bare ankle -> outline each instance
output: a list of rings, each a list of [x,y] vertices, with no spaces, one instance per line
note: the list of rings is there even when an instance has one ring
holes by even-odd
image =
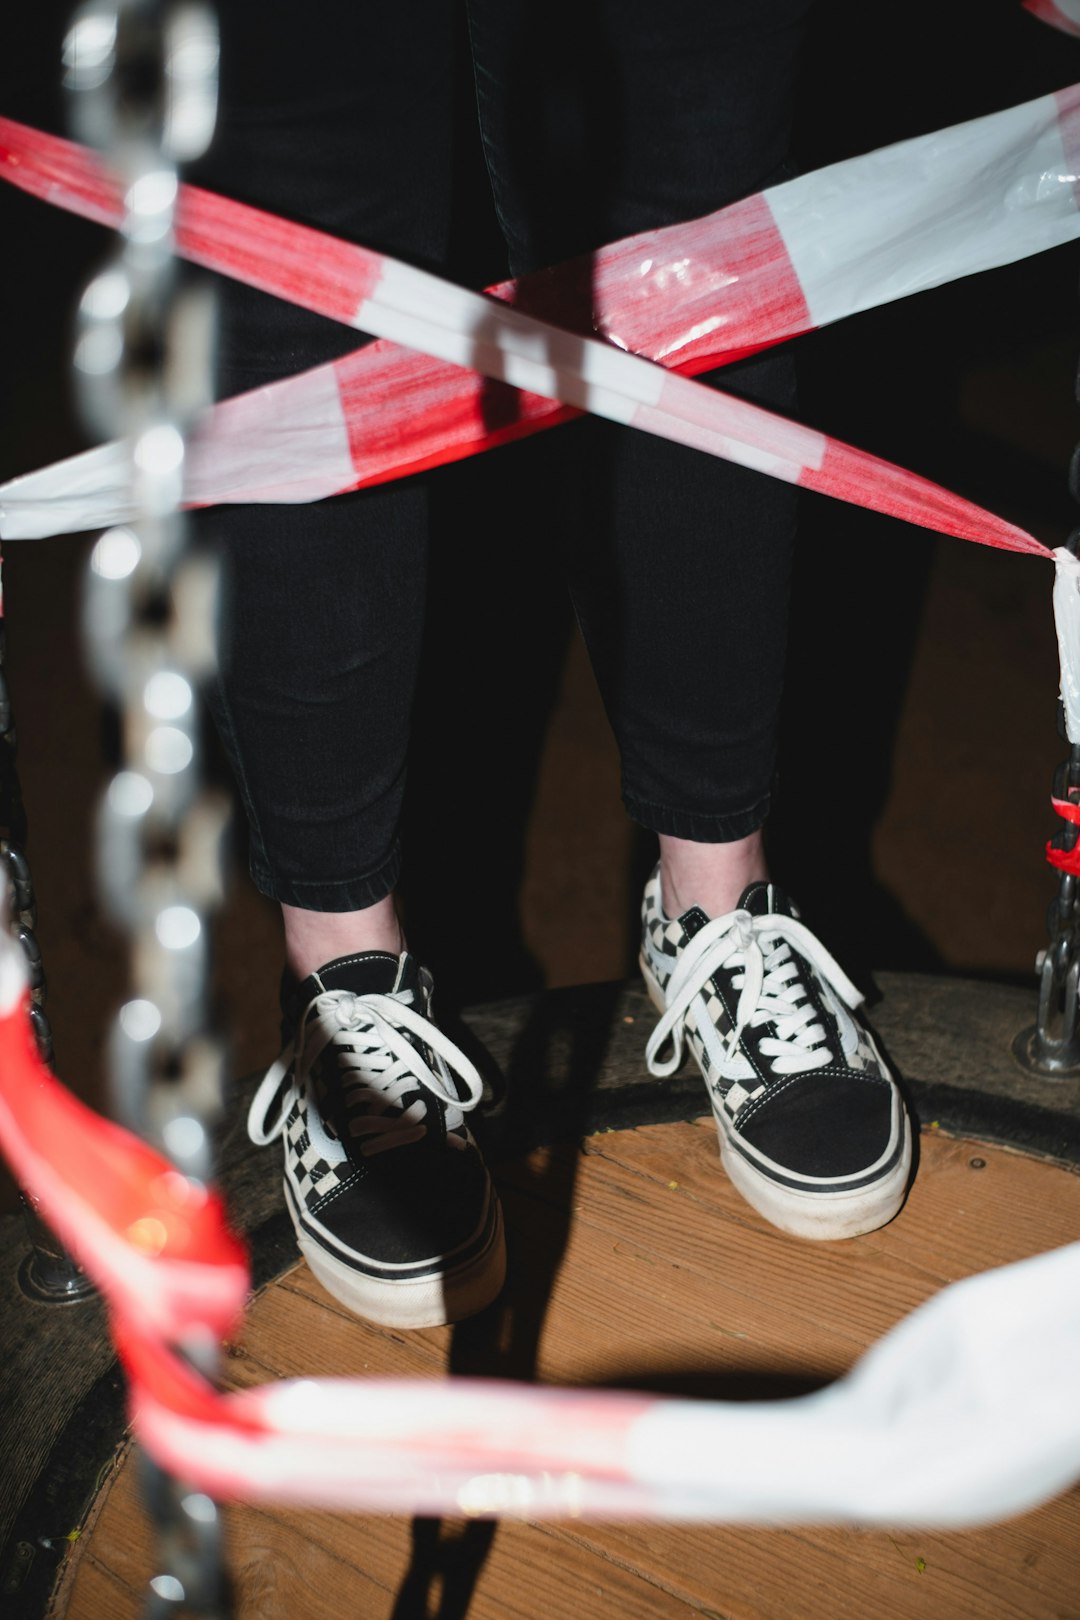
[[[761,829],[744,838],[726,843],[702,843],[660,835],[661,892],[665,914],[674,919],[696,904],[711,917],[723,915],[735,909],[746,887],[751,883],[769,877]]]
[[[311,911],[283,904],[282,908],[287,962],[291,970],[302,980],[327,963],[342,956],[365,950],[383,950],[397,956],[405,949],[405,940],[392,893],[373,906],[352,912],[325,912]]]

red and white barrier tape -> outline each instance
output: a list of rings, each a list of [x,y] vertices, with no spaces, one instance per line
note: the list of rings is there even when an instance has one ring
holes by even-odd
[[[183,189],[177,250],[193,260],[385,339],[347,358],[216,406],[193,437],[188,502],[310,500],[460,458],[588,410],[907,521],[988,544],[1046,555],[1033,537],[920,477],[758,408],[651,367],[641,355],[686,372],[700,371],[879,303],[1044,250],[1080,235],[1076,177],[1080,137],[1080,87],[804,176],[689,224],[645,234],[482,297],[370,251],[191,187]],[[0,536],[25,539],[130,517],[123,450],[108,445],[0,487]],[[24,189],[103,223],[115,224],[121,213],[119,187],[95,155],[64,141],[0,119],[0,173]],[[591,298],[591,323],[608,343],[569,335],[566,326],[581,325],[584,298]],[[493,412],[491,386],[462,367],[513,386]],[[511,299],[561,325],[507,307]]]
[[[1040,20],[1073,37],[1080,37],[1080,0],[1023,0],[1023,7]]]
[[[1080,1478],[1080,1244],[948,1288],[887,1335],[845,1378],[818,1395],[774,1403],[689,1402],[602,1391],[569,1391],[467,1381],[293,1380],[225,1396],[217,1393],[169,1348],[173,1342],[229,1333],[242,1311],[248,1280],[241,1247],[228,1231],[218,1199],[198,1193],[146,1144],[80,1105],[40,1063],[29,1033],[25,972],[14,942],[0,929],[0,1144],[18,1175],[110,1301],[115,1337],[130,1380],[132,1418],[144,1447],[165,1467],[219,1498],[283,1501],[415,1514],[628,1516],[772,1523],[817,1522],[949,1526],[980,1523],[1024,1510]],[[1038,1364],[1038,1377],[1016,1377],[1016,1368]]]

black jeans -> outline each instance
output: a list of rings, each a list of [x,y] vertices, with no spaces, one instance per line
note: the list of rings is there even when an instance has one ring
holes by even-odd
[[[808,0],[468,0],[468,38],[453,0],[398,0],[390,8],[339,0],[304,11],[282,0],[264,0],[258,8],[223,7],[223,104],[215,147],[194,178],[233,196],[453,275],[455,178],[459,178],[455,75],[472,67],[484,154],[510,267],[515,274],[595,249],[606,241],[709,212],[782,177],[787,150],[794,71]],[[551,566],[563,567],[620,750],[626,808],[646,828],[704,841],[727,841],[754,831],[767,815],[782,674],[796,492],[770,479],[641,434],[592,420],[557,430],[536,443],[535,486],[517,491],[521,504],[557,489],[569,522],[552,522]],[[221,666],[211,705],[249,812],[253,880],[270,897],[313,910],[348,910],[375,903],[396,884],[409,725],[425,610],[427,481],[419,478],[306,506],[223,508],[209,519],[226,561]],[[233,393],[349,351],[356,335],[256,292],[223,283],[222,393]],[[780,350],[717,374],[721,384],[785,411],[795,403],[790,358]],[[509,556],[515,541],[514,509],[504,512]],[[527,673],[496,670],[492,680],[527,679]]]

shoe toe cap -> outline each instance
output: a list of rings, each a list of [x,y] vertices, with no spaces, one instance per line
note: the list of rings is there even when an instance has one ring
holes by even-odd
[[[476,1150],[426,1154],[405,1150],[371,1158],[360,1177],[338,1197],[317,1210],[317,1218],[346,1249],[384,1265],[406,1265],[437,1256],[449,1256],[475,1238],[488,1205],[489,1176]]]
[[[757,1108],[738,1124],[739,1135],[759,1154],[796,1175],[828,1180],[856,1175],[877,1164],[896,1142],[901,1107],[896,1089],[886,1077],[843,1071],[812,1071],[777,1083]]]

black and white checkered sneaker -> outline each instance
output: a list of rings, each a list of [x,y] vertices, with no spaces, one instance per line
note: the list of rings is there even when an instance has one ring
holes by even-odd
[[[711,920],[696,906],[674,921],[664,915],[658,867],[644,890],[641,966],[648,991],[662,1016],[646,1047],[650,1072],[665,1077],[680,1068],[687,1042],[704,1076],[718,1132],[723,1166],[742,1196],[774,1225],[799,1237],[841,1239],[873,1230],[889,1221],[903,1204],[911,1166],[911,1137],[907,1113],[897,1087],[866,1028],[854,1014],[863,998],[775,885],[759,881],[747,887],[735,912]]]
[[[501,1207],[464,1115],[481,1101],[482,1081],[471,1061],[431,1022],[431,976],[411,955],[369,951],[331,961],[301,985],[295,1035],[257,1089],[248,1115],[248,1135],[261,1146],[283,1137],[286,1199],[301,1250],[316,1277],[335,1298],[367,1319],[392,1327],[417,1328],[459,1320],[481,1310],[498,1295],[506,1270]]]

